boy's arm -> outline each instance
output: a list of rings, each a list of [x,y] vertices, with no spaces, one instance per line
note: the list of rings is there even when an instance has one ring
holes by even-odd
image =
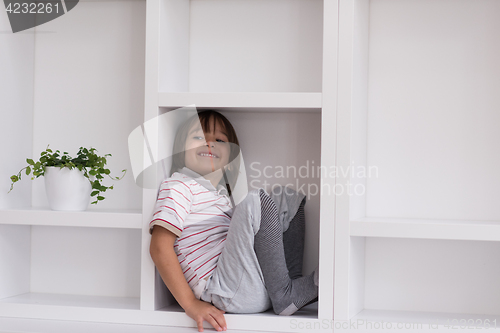
[[[196,321],[199,331],[202,332],[203,328],[202,324],[204,320],[210,323],[217,331],[226,330],[226,324],[223,312],[212,305],[206,302],[199,300],[195,297],[184,276],[176,254],[173,248],[176,237],[173,233],[160,226],[154,226],[150,246],[150,254],[161,276],[167,287],[180,305],[185,311],[187,315]]]

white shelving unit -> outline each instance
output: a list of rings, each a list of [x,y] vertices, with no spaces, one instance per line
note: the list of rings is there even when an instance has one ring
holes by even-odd
[[[497,204],[500,179],[496,171],[500,163],[498,152],[499,133],[492,126],[498,123],[500,69],[496,60],[500,55],[500,45],[497,37],[500,27],[496,15],[500,7],[497,1],[353,0],[339,0],[339,36],[337,138],[337,167],[355,171],[340,175],[338,182],[352,184],[354,195],[341,194],[336,199],[335,260],[335,297],[334,316],[336,321],[356,321],[378,325],[378,329],[427,329],[433,331],[463,331],[499,327],[500,315],[498,282],[500,271],[496,264],[500,249],[500,211]]]
[[[498,10],[500,3],[494,0],[170,0],[84,1],[65,15],[23,34],[0,34],[0,44],[8,47],[0,54],[2,106],[1,120],[2,156],[10,156],[0,166],[0,186],[8,191],[8,177],[24,166],[25,157],[36,156],[48,145],[72,152],[82,145],[92,145],[105,153],[112,152],[111,170],[129,169],[129,173],[98,207],[85,212],[55,212],[48,210],[42,180],[20,182],[11,194],[0,193],[0,317],[190,327],[195,327],[166,289],[150,257],[148,228],[157,190],[137,187],[130,172],[127,139],[132,130],[147,121],[177,108],[194,104],[199,109],[218,109],[232,122],[239,136],[250,188],[289,184],[307,194],[305,274],[320,264],[320,298],[317,306],[308,307],[287,318],[270,313],[225,315],[231,330],[280,332],[311,331],[353,331],[352,322],[369,332],[368,322],[385,326],[371,331],[392,331],[398,323],[432,331],[466,331],[482,325],[500,326],[500,268],[496,264],[500,249],[500,206],[496,205],[500,185],[498,144],[500,55]],[[299,171],[299,175],[276,173],[287,166]],[[0,28],[9,31],[7,16],[0,14]],[[300,167],[316,173],[300,176]],[[327,167],[327,173],[317,172],[320,165]]]
[[[273,184],[288,185],[309,193],[306,206],[307,227],[304,273],[310,273],[320,264],[320,302],[299,311],[292,317],[280,317],[270,311],[259,314],[227,314],[226,319],[231,330],[282,332],[297,331],[289,321],[318,323],[333,319],[333,195],[316,193],[322,179],[318,176],[275,175],[278,167],[308,168],[334,162],[335,145],[321,145],[335,140],[336,51],[337,45],[337,3],[330,0],[163,0],[101,1],[83,0],[68,14],[25,33],[1,34],[0,41],[11,52],[2,56],[1,87],[8,87],[6,103],[1,105],[19,112],[2,113],[3,142],[17,142],[16,147],[2,145],[2,153],[13,157],[0,167],[0,185],[8,189],[10,176],[24,166],[25,158],[38,155],[47,146],[72,153],[80,146],[96,146],[101,153],[112,153],[110,170],[129,169],[129,173],[99,205],[84,212],[57,212],[49,210],[42,179],[18,183],[12,193],[0,196],[0,317],[191,327],[196,325],[174,301],[158,275],[149,254],[150,237],[148,227],[157,190],[140,188],[133,180],[128,154],[127,139],[132,130],[149,120],[179,107],[195,104],[198,109],[212,108],[221,111],[236,128],[244,155],[250,189],[262,187],[271,192]],[[9,30],[7,15],[0,17],[1,29]],[[333,179],[324,179],[333,188]]]

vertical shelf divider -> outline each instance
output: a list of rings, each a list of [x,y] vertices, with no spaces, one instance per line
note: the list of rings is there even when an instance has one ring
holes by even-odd
[[[337,147],[329,144],[336,141],[337,131],[336,109],[337,105],[337,84],[338,26],[334,18],[338,17],[339,0],[324,0],[323,55],[322,109],[321,125],[322,129],[321,138],[321,166],[331,166],[336,164],[335,158]],[[335,261],[331,259],[335,258],[335,194],[329,190],[327,194],[323,191],[323,187],[335,190],[335,179],[321,175],[320,224],[320,253],[319,290],[320,296],[319,300],[318,319],[334,320],[334,283]]]
[[[154,118],[158,113],[158,88],[159,72],[158,68],[159,58],[159,49],[160,37],[159,33],[160,19],[160,0],[146,0],[146,42],[145,73],[145,98],[144,121]],[[150,257],[149,250],[150,239],[149,228],[149,220],[156,197],[156,191],[147,189],[143,189],[143,201],[142,220],[143,226],[142,230],[141,257],[141,297],[140,310],[151,311],[156,310],[155,303],[155,267]],[[145,155],[150,153],[144,148],[143,154]]]
[[[338,25],[339,29],[338,56],[338,92],[336,122],[337,133],[336,138],[336,160],[334,165],[338,168],[344,170],[350,166],[351,150],[351,121],[353,73],[353,32],[354,0],[339,0],[339,20]],[[334,314],[335,320],[346,320],[350,319],[349,308],[349,285],[350,253],[349,218],[350,198],[344,190],[341,195],[336,195],[335,202],[335,285]],[[336,182],[344,186],[348,183],[349,177],[339,173]]]

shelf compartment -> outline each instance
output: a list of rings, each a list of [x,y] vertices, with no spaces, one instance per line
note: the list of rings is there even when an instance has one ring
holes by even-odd
[[[123,228],[126,229],[141,229],[142,223],[142,213],[138,210],[123,210],[89,211],[55,211],[47,209],[42,209],[29,208],[25,209],[16,209],[0,210],[0,224],[19,225],[54,226],[83,227]]]
[[[481,329],[487,329],[486,322],[490,325],[488,329],[500,329],[500,316],[474,314],[421,312],[405,311],[375,310],[373,309],[365,309],[350,319],[358,324],[357,329],[369,329],[369,322],[374,329],[376,325],[380,325],[383,321],[384,327],[388,331],[398,328],[403,329],[407,329],[416,331],[421,330],[448,329],[447,324],[452,332],[469,331],[474,328]],[[468,327],[460,327],[462,319],[462,325],[468,325]],[[387,327],[389,322],[392,327]],[[383,329],[380,326],[378,331]],[[398,327],[398,323],[403,325]]]
[[[159,8],[159,90],[166,92],[320,92],[322,88],[322,58],[323,0],[270,0],[266,1],[190,0],[161,0]]]
[[[463,240],[386,238],[380,237],[351,237],[355,245],[362,245],[352,249],[356,252],[362,248],[365,257],[353,264],[360,267],[353,267],[352,299],[359,302],[360,309],[353,312],[353,316],[364,309],[419,312],[428,312],[432,314],[447,313],[459,313],[463,316],[474,313],[489,316],[500,316],[500,306],[498,302],[500,291],[497,287],[500,276],[500,268],[494,259],[500,255],[500,242]],[[359,252],[353,254],[359,257]]]
[[[208,107],[212,108],[216,107],[225,109],[230,108],[259,108],[282,109],[299,109],[303,111],[309,109],[314,112],[319,112],[322,105],[322,93],[164,93],[160,92],[158,95],[158,105],[161,107],[181,107],[193,104],[201,108]]]
[[[492,241],[500,241],[500,221],[484,221],[462,220],[430,219],[415,219],[401,218],[379,217],[366,217],[350,221],[350,236],[377,237],[388,237],[409,238],[432,239],[469,240]]]
[[[238,136],[245,167],[249,191],[262,187],[270,194],[275,184],[286,185],[304,193],[307,197],[306,210],[306,222],[304,261],[304,272],[312,272],[318,263],[320,250],[317,245],[319,241],[320,225],[320,173],[311,170],[317,170],[317,166],[321,164],[321,113],[291,112],[284,113],[270,112],[255,113],[248,108],[240,107],[233,112],[224,109],[220,112],[225,115],[234,127]],[[154,304],[155,309],[161,309],[169,303],[163,300],[169,299],[169,293],[161,281],[155,286],[155,295],[149,299],[161,300]],[[151,284],[156,283],[153,277],[151,273]]]
[[[41,225],[20,225],[2,224],[0,228],[3,238],[0,254],[0,271],[2,271],[2,283],[0,287],[0,301],[5,302],[8,298],[14,304],[24,304],[73,302],[78,305],[88,302],[90,307],[97,303],[108,304],[111,299],[121,300],[140,297],[140,270],[141,262],[140,255],[142,229],[72,227]],[[83,296],[67,296],[65,295],[85,295]]]

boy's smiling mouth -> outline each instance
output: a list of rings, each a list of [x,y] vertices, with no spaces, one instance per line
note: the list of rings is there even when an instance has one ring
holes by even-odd
[[[212,153],[202,152],[198,153],[199,156],[206,157],[211,157],[218,158],[218,156]]]

